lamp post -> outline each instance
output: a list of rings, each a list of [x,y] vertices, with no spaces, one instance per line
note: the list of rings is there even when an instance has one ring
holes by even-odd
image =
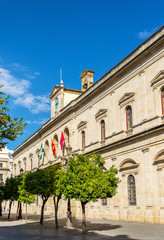
[[[18,212],[19,210],[18,219],[22,219],[22,206],[21,202],[18,202],[18,210],[19,208]],[[22,177],[24,171],[21,167],[20,170],[20,176]]]
[[[22,176],[24,171],[21,167],[20,172],[21,177]]]
[[[72,221],[71,212],[72,214],[71,209],[71,202],[69,198],[68,197],[67,208],[67,217],[66,226],[67,228],[71,228],[72,226]],[[72,148],[69,143],[68,147],[66,147],[67,154],[68,158],[71,156],[72,152]]]
[[[0,200],[0,216],[2,216],[2,202]],[[3,180],[4,179],[0,179],[0,185],[4,185]]]

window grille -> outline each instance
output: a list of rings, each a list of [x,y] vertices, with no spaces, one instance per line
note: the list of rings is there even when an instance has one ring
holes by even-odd
[[[131,106],[128,106],[126,109],[126,116],[127,126],[127,130],[131,128],[132,128],[133,124],[132,115],[132,110]]]
[[[101,122],[101,140],[105,140],[105,121],[103,119]]]
[[[85,147],[85,133],[86,132],[82,131],[82,149],[86,148]]]
[[[129,175],[128,178],[128,197],[129,205],[136,205],[136,190],[135,183],[135,179],[133,175]]]

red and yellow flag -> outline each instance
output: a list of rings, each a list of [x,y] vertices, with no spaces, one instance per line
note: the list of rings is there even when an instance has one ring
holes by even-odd
[[[51,137],[51,143],[53,155],[55,155],[56,150],[55,147],[54,143]]]

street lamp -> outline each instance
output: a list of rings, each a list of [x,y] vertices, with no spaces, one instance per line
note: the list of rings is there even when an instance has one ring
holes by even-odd
[[[20,175],[22,175],[24,171],[21,167],[20,171]]]

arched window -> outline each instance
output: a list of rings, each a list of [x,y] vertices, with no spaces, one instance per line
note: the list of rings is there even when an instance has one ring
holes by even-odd
[[[54,143],[56,152],[55,153],[55,157],[59,156],[58,155],[58,136],[56,134],[54,137]]]
[[[101,122],[101,140],[105,140],[105,121],[103,119]]]
[[[67,154],[66,148],[68,147],[69,143],[69,130],[67,127],[64,131],[64,136],[65,140],[63,150],[63,155],[66,156]]]
[[[40,165],[40,155],[38,153],[37,157],[38,163],[38,169]]]
[[[132,110],[131,106],[128,106],[126,109],[126,118],[127,126],[127,130],[131,128],[132,128],[133,124],[132,115]]]
[[[50,161],[49,156],[49,150],[50,152],[49,144],[48,140],[46,140],[45,145],[45,162],[43,163],[48,163],[49,159]]]
[[[164,114],[164,88],[162,88],[161,93],[161,98],[162,110],[162,114]]]
[[[86,148],[85,147],[85,132],[83,130],[81,134],[82,136],[82,149]]]
[[[31,171],[33,168],[33,160],[32,159],[30,160],[31,164]]]
[[[129,205],[136,205],[136,190],[135,183],[135,179],[133,175],[129,175],[128,178],[128,197]]]

